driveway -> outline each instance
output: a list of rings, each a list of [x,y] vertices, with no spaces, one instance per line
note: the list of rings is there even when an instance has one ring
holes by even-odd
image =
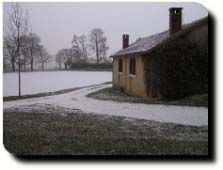
[[[86,97],[86,95],[95,91],[111,86],[111,83],[106,85],[95,85],[90,87],[84,88],[71,92],[58,95],[29,99],[18,100],[5,102],[4,101],[3,106],[4,110],[13,109],[25,111],[29,112],[34,109],[38,109],[40,110],[47,111],[47,106],[52,106],[60,109],[62,114],[63,112],[75,110],[79,110],[85,113],[90,113],[108,115],[120,116],[132,118],[151,120],[162,122],[182,124],[186,125],[201,126],[203,125],[208,126],[208,108],[202,107],[176,106],[169,105],[151,104],[127,103],[123,103],[112,101],[108,101],[98,100],[91,98]]]

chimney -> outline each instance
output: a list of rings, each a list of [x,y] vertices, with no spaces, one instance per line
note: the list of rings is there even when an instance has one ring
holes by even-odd
[[[128,34],[124,34],[122,35],[123,41],[123,49],[127,48],[129,45],[129,35]]]
[[[169,9],[169,34],[171,35],[181,30],[182,28],[182,9],[184,8],[173,7]]]

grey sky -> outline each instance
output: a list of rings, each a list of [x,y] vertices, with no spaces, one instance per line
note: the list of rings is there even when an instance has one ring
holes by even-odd
[[[35,3],[21,3],[23,8],[28,10],[32,26],[32,30],[38,34],[41,38],[42,44],[46,46],[50,53],[54,55],[59,49],[71,47],[71,41],[74,33],[78,35],[84,34],[88,35],[92,28],[98,27],[103,29],[108,39],[108,45],[110,48],[108,52],[109,55],[120,49],[122,41],[121,36],[124,32],[130,35],[130,43],[134,41],[139,37],[147,36],[168,29],[169,19],[169,13],[168,9],[171,7],[183,7],[183,23],[187,23],[198,19],[207,16],[208,12],[202,5],[195,3],[117,3]],[[7,23],[7,11],[10,7],[10,3],[4,3],[3,9],[4,25]]]

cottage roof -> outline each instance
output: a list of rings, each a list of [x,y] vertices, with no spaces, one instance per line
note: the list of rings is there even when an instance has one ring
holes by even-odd
[[[116,54],[111,55],[111,57],[121,56],[134,53],[146,53],[150,51],[150,50],[164,42],[165,42],[171,38],[169,37],[176,37],[180,35],[181,35],[189,30],[193,29],[205,21],[207,21],[208,18],[206,17],[188,24],[183,25],[182,30],[175,35],[171,36],[169,34],[169,30],[164,31],[153,35],[142,38],[138,38],[135,42],[129,45],[129,47],[120,50],[115,53]]]

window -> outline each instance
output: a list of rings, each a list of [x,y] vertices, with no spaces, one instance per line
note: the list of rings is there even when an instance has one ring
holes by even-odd
[[[131,57],[130,60],[130,73],[131,75],[135,75],[136,73],[136,62],[135,57]]]
[[[122,65],[122,59],[119,59],[118,63],[119,61],[119,72],[123,72]]]

